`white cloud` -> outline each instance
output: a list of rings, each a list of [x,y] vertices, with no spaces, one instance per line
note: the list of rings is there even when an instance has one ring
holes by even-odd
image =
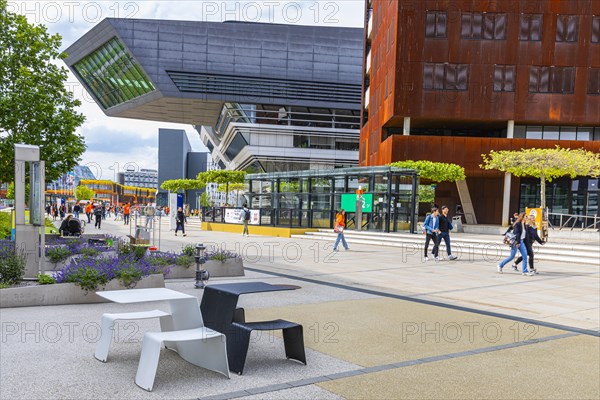
[[[270,22],[288,24],[363,27],[364,1],[356,0],[320,1],[316,0],[302,1],[249,1],[209,1],[205,0],[171,1],[16,1],[8,0],[8,10],[25,15],[31,23],[45,24],[51,33],[59,33],[63,38],[63,49],[67,48],[105,18],[136,18],[207,21],[240,20],[250,22]],[[82,157],[82,165],[89,165],[94,173],[99,174],[98,178],[113,179],[115,167],[123,172],[125,163],[132,163],[140,168],[157,168],[158,128],[185,129],[195,150],[204,150],[196,131],[189,125],[160,123],[107,117],[71,72],[68,82],[69,88],[82,103],[80,110],[88,119],[77,132],[84,136],[89,148]]]

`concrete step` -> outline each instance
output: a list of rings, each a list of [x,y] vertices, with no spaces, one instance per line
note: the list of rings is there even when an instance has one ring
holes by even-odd
[[[583,264],[600,265],[600,250],[592,245],[562,245],[550,243],[544,246],[534,245],[536,260],[541,260]],[[380,246],[387,246],[405,248],[408,254],[418,254],[423,250],[424,240],[424,235],[398,234],[389,234],[377,232],[364,232],[348,231],[345,235],[347,241],[351,244],[362,244]],[[478,240],[453,236],[451,241],[454,248],[453,253],[458,256],[492,258],[496,259],[508,255],[508,247],[502,243],[502,239],[499,235],[497,241],[482,238]],[[317,232],[308,232],[304,235],[292,235],[293,238],[308,240],[335,241],[336,234],[329,230],[321,230]],[[440,254],[445,254],[445,244],[441,243]]]
[[[395,233],[370,232],[366,231],[359,232],[350,230],[345,232],[346,238],[351,237],[376,240],[375,239],[405,242],[423,242],[425,237],[421,234]],[[468,235],[452,233],[452,243],[472,244],[493,245],[498,244],[502,245],[503,235]],[[588,252],[594,252],[594,245],[597,257],[600,257],[600,243],[589,242],[589,244],[577,244],[555,243],[550,240],[542,249],[552,249],[569,251]],[[306,235],[335,235],[331,229],[319,229],[319,232],[307,232]]]

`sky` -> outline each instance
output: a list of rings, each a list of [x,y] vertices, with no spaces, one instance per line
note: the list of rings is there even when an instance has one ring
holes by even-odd
[[[45,25],[52,34],[57,33],[62,36],[62,51],[67,48],[105,18],[139,18],[177,20],[214,21],[235,20],[249,22],[266,22],[286,24],[363,27],[364,0],[344,0],[272,1],[268,0],[250,1],[201,1],[197,0],[179,1],[54,1],[8,0],[8,10],[26,16],[30,23]],[[136,169],[148,168],[158,169],[158,128],[184,129],[195,151],[206,150],[192,125],[163,123],[110,117],[106,115],[70,71],[66,86],[82,104],[78,111],[86,116],[86,121],[76,132],[84,137],[87,147],[80,164],[89,167],[98,179],[115,179],[117,173],[132,167]],[[65,63],[58,62],[66,68]]]

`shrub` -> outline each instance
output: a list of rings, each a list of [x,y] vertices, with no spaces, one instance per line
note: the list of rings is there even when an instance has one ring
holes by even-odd
[[[214,252],[208,252],[205,256],[207,260],[214,260],[223,262],[227,260],[228,259],[232,259],[239,258],[239,255],[236,253],[224,250],[218,250]]]
[[[80,253],[81,254],[86,257],[93,257],[97,256],[101,254],[101,252],[98,248],[92,247],[82,247]]]
[[[57,263],[65,260],[69,258],[74,253],[69,247],[61,246],[56,246],[50,248],[46,250],[46,255],[50,262]]]
[[[187,268],[191,266],[194,260],[194,257],[187,256],[182,254],[182,255],[177,256],[175,260],[175,264],[179,266],[183,266],[183,267]]]
[[[0,282],[9,285],[15,284],[22,280],[25,272],[26,262],[26,257],[24,251],[15,246],[14,242],[8,241],[0,241]]]
[[[182,254],[189,257],[194,257],[195,255],[195,246],[191,245],[187,245],[182,248]]]
[[[37,277],[38,283],[41,285],[55,284],[56,282],[56,280],[51,276],[44,274],[39,274]]]
[[[10,238],[11,234],[11,213],[9,212],[0,212],[0,239],[6,239]]]

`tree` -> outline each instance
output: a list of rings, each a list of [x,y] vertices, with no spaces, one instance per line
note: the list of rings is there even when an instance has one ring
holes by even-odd
[[[464,168],[456,164],[448,163],[435,162],[423,160],[417,161],[408,160],[406,161],[400,161],[389,164],[390,166],[394,167],[410,169],[417,171],[422,179],[425,179],[434,182],[455,182],[466,179],[465,175]]]
[[[60,35],[50,35],[44,26],[29,24],[24,16],[9,12],[6,0],[0,0],[0,182],[10,182],[14,180],[14,144],[21,143],[40,146],[40,158],[46,162],[46,180],[51,181],[70,171],[78,162],[85,149],[84,138],[74,132],[83,124],[85,117],[74,109],[82,104],[73,98],[72,93],[66,90],[67,70],[55,63],[67,57],[59,52],[61,41]]]
[[[203,207],[212,207],[213,205],[213,204],[208,195],[206,192],[203,192],[200,197],[200,206]]]
[[[487,170],[493,169],[513,174],[518,177],[528,176],[540,179],[541,199],[541,207],[546,208],[545,184],[546,180],[550,182],[556,178],[569,175],[572,179],[578,176],[589,176],[596,177],[600,175],[600,154],[580,149],[561,148],[557,146],[551,149],[522,149],[518,151],[491,151],[489,155],[482,154],[483,163],[480,167]]]
[[[229,184],[238,183],[244,183],[246,174],[246,171],[218,170],[212,170],[210,171],[202,172],[197,175],[197,180],[201,181],[205,187],[208,183],[225,184],[226,188],[225,192],[229,194]]]
[[[75,188],[74,195],[77,200],[88,200],[94,198],[94,197],[96,193],[90,188],[86,186],[80,185]]]
[[[176,193],[183,190],[184,194],[184,204],[186,201],[186,191],[191,190],[203,189],[207,185],[199,180],[189,179],[177,179],[173,180],[169,180],[165,181],[161,184],[161,189]]]
[[[6,199],[14,200],[15,198],[15,189],[14,182],[11,182],[7,187]],[[26,182],[25,191],[25,203],[28,204],[29,202],[30,184]]]

